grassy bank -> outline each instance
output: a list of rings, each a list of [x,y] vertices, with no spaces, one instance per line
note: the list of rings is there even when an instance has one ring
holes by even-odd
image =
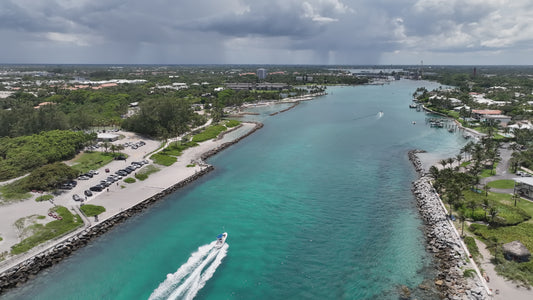
[[[60,206],[54,207],[54,212],[62,218],[61,220],[55,220],[45,224],[35,223],[23,229],[32,232],[32,235],[24,239],[19,243],[11,247],[11,254],[15,255],[18,254],[23,253],[40,244],[58,237],[75,229],[83,225],[83,222],[80,216],[72,214],[67,208]]]

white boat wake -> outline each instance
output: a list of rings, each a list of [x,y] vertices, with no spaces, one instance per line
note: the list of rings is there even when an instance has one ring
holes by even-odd
[[[200,289],[204,287],[206,283],[213,275],[225,256],[227,255],[228,244],[225,244],[221,247],[216,247],[217,241],[212,242],[212,243],[199,247],[197,251],[193,253],[186,263],[181,266],[174,274],[167,274],[167,278],[153,291],[148,300],[165,299],[193,299]]]

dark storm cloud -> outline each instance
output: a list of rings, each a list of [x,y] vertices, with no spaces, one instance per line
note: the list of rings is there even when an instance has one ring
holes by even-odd
[[[449,58],[480,54],[484,57],[521,59],[515,53],[524,53],[532,47],[533,31],[529,25],[533,20],[533,4],[528,0],[279,0],[264,1],[244,0],[199,0],[195,1],[145,0],[2,0],[0,4],[0,36],[3,40],[0,59],[6,62],[90,62],[153,63],[210,62],[231,63],[260,61],[266,63],[290,62],[327,63],[379,63],[383,61],[419,58],[423,55],[442,58],[445,53],[450,53]]]

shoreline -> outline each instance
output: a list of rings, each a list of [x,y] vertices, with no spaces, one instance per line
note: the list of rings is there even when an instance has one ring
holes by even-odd
[[[430,179],[425,172],[419,159],[417,154],[426,152],[422,150],[412,150],[408,152],[409,159],[413,164],[415,169],[419,176],[417,180],[413,182],[412,192],[415,197],[419,213],[424,223],[424,231],[426,238],[426,250],[434,255],[438,268],[438,272],[434,282],[435,285],[443,297],[451,299],[487,299],[492,296],[491,292],[477,265],[472,260],[470,255],[459,234],[447,216],[447,212],[442,201],[436,191],[431,184]],[[477,272],[475,278],[465,278],[463,274],[463,269],[473,269]]]
[[[128,208],[106,217],[97,223],[90,223],[77,229],[72,232],[47,243],[46,248],[35,253],[27,252],[18,256],[13,257],[4,262],[8,267],[0,273],[0,294],[12,288],[18,287],[37,275],[41,271],[58,263],[78,249],[82,248],[90,243],[91,240],[103,234],[118,224],[139,213],[144,211],[168,195],[180,189],[202,177],[206,174],[214,170],[214,166],[207,164],[205,160],[235,144],[262,128],[263,124],[259,122],[245,122],[254,125],[248,132],[228,142],[223,143],[199,154],[201,166],[200,170],[195,170],[194,174],[190,175],[146,198],[137,202]],[[23,261],[16,260],[22,257]],[[13,265],[9,264],[10,259]],[[76,212],[82,215],[78,210]],[[242,127],[231,130],[233,131]]]

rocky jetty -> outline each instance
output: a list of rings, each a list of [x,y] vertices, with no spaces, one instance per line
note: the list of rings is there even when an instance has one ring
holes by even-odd
[[[490,299],[479,277],[471,278],[465,278],[463,275],[464,270],[469,269],[470,264],[470,260],[462,246],[460,238],[452,224],[448,220],[446,213],[440,198],[436,191],[431,184],[431,178],[423,174],[422,166],[415,153],[421,152],[409,151],[409,158],[421,176],[418,180],[413,183],[413,193],[415,196],[420,214],[425,224],[425,232],[427,240],[426,250],[435,255],[438,267],[438,273],[434,283],[444,299]]]

